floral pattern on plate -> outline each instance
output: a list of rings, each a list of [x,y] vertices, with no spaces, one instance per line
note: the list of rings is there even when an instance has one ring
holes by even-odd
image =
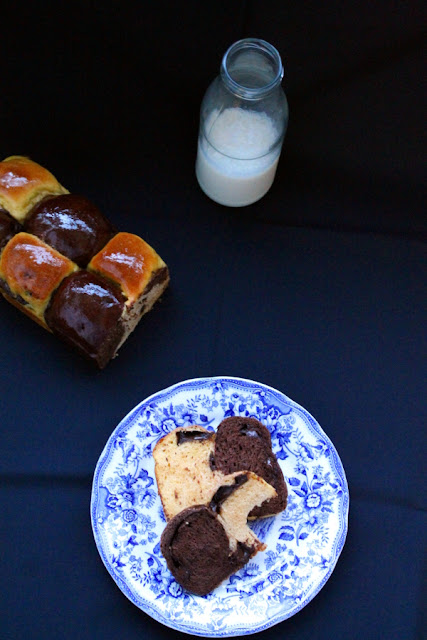
[[[105,566],[123,593],[137,606],[158,621],[179,631],[207,637],[225,637],[250,634],[270,627],[295,614],[317,594],[331,574],[343,547],[347,532],[349,497],[345,473],[335,448],[314,418],[303,408],[280,392],[263,384],[239,378],[212,377],[184,381],[157,393],[140,403],[118,425],[107,442],[95,469],[91,505],[92,526],[96,544]],[[267,544],[267,551],[258,554],[242,569],[233,575],[209,595],[202,597],[186,592],[173,578],[160,551],[160,540],[165,521],[155,479],[152,451],[158,440],[175,428],[197,424],[214,431],[223,418],[232,415],[255,417],[268,427],[271,433],[273,449],[282,468],[288,487],[288,506],[282,514],[249,523],[257,536]]]

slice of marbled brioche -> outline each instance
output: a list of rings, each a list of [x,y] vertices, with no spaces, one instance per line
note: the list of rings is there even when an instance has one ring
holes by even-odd
[[[180,512],[169,521],[161,537],[161,550],[166,560],[168,568],[179,584],[187,590],[198,595],[206,595],[216,588],[227,578],[245,565],[257,552],[265,549],[266,545],[259,540],[247,526],[247,515],[254,507],[275,496],[276,490],[252,472],[235,474],[233,483],[219,486],[209,505],[200,505],[189,507]]]
[[[263,478],[268,483],[275,487],[277,494],[275,498],[256,508],[250,513],[250,518],[261,517],[266,517],[283,511],[287,504],[287,488],[281,468],[272,449],[271,436],[268,428],[255,418],[234,416],[224,419],[219,425],[216,432],[214,458],[211,464],[215,470],[227,474],[244,469],[249,470]]]
[[[155,473],[158,489],[166,519],[169,520],[182,510],[194,505],[209,503],[221,482],[222,474],[214,474],[211,469],[210,462],[214,449],[214,440],[215,434],[197,425],[177,428],[158,441],[153,451],[153,455],[155,462]]]

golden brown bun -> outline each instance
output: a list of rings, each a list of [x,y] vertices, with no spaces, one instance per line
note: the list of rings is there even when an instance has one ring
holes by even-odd
[[[168,268],[162,259],[151,246],[137,235],[125,232],[119,232],[93,257],[88,266],[88,270],[105,278],[119,286],[126,300],[126,312],[123,317],[126,324],[126,330],[123,343],[138,324],[142,316],[150,310],[169,284],[169,273]]]
[[[35,205],[47,196],[69,193],[48,170],[26,157],[20,156],[11,156],[0,162],[0,205],[17,220],[22,223]]]
[[[20,232],[11,238],[2,251],[0,259],[0,287],[5,298],[44,327],[48,328],[44,318],[44,313],[54,291],[65,277],[78,269],[77,265],[38,238],[25,232]]]
[[[144,291],[154,273],[160,269],[166,266],[164,262],[152,247],[137,235],[125,232],[119,232],[94,256],[88,265],[88,269],[108,278],[120,286],[128,302],[128,306],[132,305]]]
[[[224,470],[221,465],[221,453],[217,451],[217,444],[219,431],[213,432],[197,425],[193,425],[186,427],[178,427],[159,440],[153,450],[156,480],[165,516],[169,520],[182,510],[195,505],[208,504],[219,486],[228,483],[227,478],[233,477],[233,474],[252,471],[256,476],[260,475],[253,471],[251,456],[254,437],[242,437],[239,441],[238,433],[233,432],[233,437],[228,444],[230,458],[233,462],[233,468]],[[257,504],[255,513],[249,517],[267,517],[284,510],[286,506],[287,489],[285,484],[277,481],[276,474],[272,473],[264,481],[275,488],[274,499],[269,498],[262,506]],[[256,449],[255,453],[260,461],[259,469],[264,472],[263,462],[270,461],[269,465],[274,469],[270,435],[265,426],[255,421],[262,430],[261,434],[268,433],[268,447]],[[277,488],[282,491],[284,485],[285,499],[279,500]],[[253,425],[250,419],[242,419],[243,423]],[[229,418],[220,423],[226,427],[229,422]],[[237,416],[234,421],[241,420]],[[237,443],[234,447],[233,441]]]

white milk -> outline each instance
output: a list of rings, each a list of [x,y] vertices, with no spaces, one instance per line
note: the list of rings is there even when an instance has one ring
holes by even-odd
[[[214,110],[204,125],[209,141],[202,134],[199,138],[196,166],[196,175],[201,188],[213,200],[221,204],[235,207],[248,205],[260,199],[269,189],[273,183],[280,154],[280,145],[276,145],[273,151],[269,151],[278,138],[278,134],[273,122],[265,113],[260,113],[237,108],[228,108],[221,112]]]

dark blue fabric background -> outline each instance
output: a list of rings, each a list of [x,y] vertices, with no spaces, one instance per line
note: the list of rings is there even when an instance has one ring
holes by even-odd
[[[427,323],[424,98],[421,87],[425,58],[422,3],[366,2],[292,3],[288,2],[176,3],[162,1],[154,3],[82,3],[10,6],[2,11],[1,48],[0,155],[27,154],[51,169],[70,190],[90,196],[119,228],[139,234],[152,244],[170,265],[171,287],[106,369],[99,373],[4,301],[0,301],[1,356],[0,539],[0,637],[5,640],[173,638],[181,635],[155,622],[129,602],[112,581],[101,562],[91,533],[89,507],[93,468],[111,432],[132,407],[151,394],[183,379],[213,375],[234,375],[261,381],[283,391],[313,414],[335,444],[346,470],[351,496],[348,539],[333,575],[315,599],[294,617],[258,635],[266,639],[420,639],[426,636],[426,327]],[[242,210],[228,210],[208,200],[198,188],[194,174],[199,105],[228,45],[243,36],[263,37],[281,51],[291,115],[289,128],[275,184],[263,201]]]

